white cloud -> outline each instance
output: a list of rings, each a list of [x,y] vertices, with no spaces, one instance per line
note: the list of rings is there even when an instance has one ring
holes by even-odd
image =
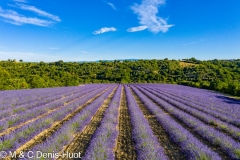
[[[112,9],[116,10],[116,6],[115,8],[114,4],[110,3],[106,3],[110,6],[111,6]]]
[[[52,47],[48,49],[55,50],[59,50],[61,48]]]
[[[128,29],[127,31],[130,32],[135,32],[142,31],[148,28],[147,26],[139,26],[137,27],[133,27]]]
[[[107,28],[109,27],[106,27],[102,28],[93,32],[93,34],[102,34],[106,32],[115,31],[117,31],[117,29],[113,27]]]
[[[131,8],[134,12],[134,13],[138,15],[139,23],[144,26],[147,26],[148,30],[154,33],[163,32],[163,33],[168,31],[169,28],[173,26],[174,25],[168,25],[165,19],[162,18],[157,16],[158,11],[158,7],[165,4],[165,0],[142,0],[142,4],[134,4]]]
[[[0,17],[1,17],[5,18],[5,22],[6,22],[17,25],[28,24],[30,24],[40,26],[48,26],[54,23],[51,21],[41,19],[37,18],[27,17],[19,14],[15,11],[11,10],[3,10],[0,6]]]
[[[39,9],[34,6],[31,6],[22,4],[18,4],[16,5],[20,7],[20,9],[25,10],[31,11],[37,13],[38,15],[46,17],[58,22],[62,21],[61,20],[58,16],[51,14],[45,11]]]

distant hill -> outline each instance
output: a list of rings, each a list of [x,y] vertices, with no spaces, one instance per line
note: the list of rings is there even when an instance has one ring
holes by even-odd
[[[202,61],[194,58],[179,60],[170,60],[166,59],[162,60],[145,60],[135,59],[131,59],[105,60],[90,62],[84,61],[77,63],[60,61],[48,63],[41,62],[37,63],[25,62],[17,62],[13,60],[3,61],[0,62],[0,90],[16,89],[37,88],[79,85],[85,83],[170,83],[186,85],[202,88],[210,89],[234,95],[240,95],[240,59],[232,60],[214,60]]]
[[[80,62],[98,62],[102,61],[103,62],[107,62],[120,61],[136,61],[140,59],[117,59],[115,60],[103,60],[89,61],[77,61]]]

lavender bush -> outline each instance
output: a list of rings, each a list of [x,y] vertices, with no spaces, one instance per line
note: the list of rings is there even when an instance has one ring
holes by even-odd
[[[142,112],[138,106],[131,93],[128,87],[126,85],[125,87],[127,100],[127,104],[129,108],[129,113],[131,117],[132,131],[133,139],[135,147],[137,154],[137,159],[146,159],[157,160],[161,159],[162,160],[166,160],[168,159],[166,155],[165,156],[164,151],[156,136],[154,135],[152,130],[149,124],[145,118]]]
[[[122,86],[119,86],[109,105],[109,106],[105,112],[104,116],[99,127],[94,134],[87,150],[84,157],[81,159],[85,160],[89,160],[89,159],[93,160],[102,159],[102,160],[107,159],[115,159],[114,155],[113,150],[114,147],[116,142],[115,141],[118,135],[117,127],[118,121],[118,110],[120,103],[120,101]]]

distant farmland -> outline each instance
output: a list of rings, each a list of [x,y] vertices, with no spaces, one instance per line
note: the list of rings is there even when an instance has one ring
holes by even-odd
[[[186,159],[193,160],[221,160],[240,159],[240,101],[232,99],[210,91],[177,85],[163,84],[131,84],[127,85],[109,84],[90,84],[81,86],[24,90],[0,91],[0,159],[67,159],[80,158],[86,160],[109,159],[128,160],[132,159],[147,160],[182,160]]]

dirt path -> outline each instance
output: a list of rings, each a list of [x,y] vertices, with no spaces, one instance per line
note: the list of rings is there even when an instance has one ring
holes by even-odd
[[[102,94],[108,90],[110,88],[108,88],[106,89],[100,93],[83,105],[78,107],[74,112],[66,116],[63,120],[55,122],[54,123],[50,128],[46,129],[29,141],[20,147],[16,150],[16,155],[19,155],[22,150],[23,152],[31,149],[33,146],[43,142],[47,138],[51,136],[56,131],[66,122],[73,118],[73,117],[83,109],[90,104],[95,100]],[[6,160],[10,160],[12,158],[8,157],[7,156]]]
[[[132,138],[132,129],[130,117],[126,100],[126,95],[124,87],[123,88],[123,92],[122,90],[120,109],[119,122],[118,129],[119,133],[116,144],[115,149],[115,156],[116,160],[135,160],[136,158],[136,153],[134,148],[134,144]]]
[[[155,136],[158,138],[160,144],[164,149],[164,153],[168,156],[170,160],[180,160],[187,159],[181,151],[179,146],[170,140],[171,139],[170,137],[165,130],[160,124],[157,120],[155,116],[146,108],[138,96],[134,93],[132,89],[131,90],[131,91],[137,103],[151,127]]]

